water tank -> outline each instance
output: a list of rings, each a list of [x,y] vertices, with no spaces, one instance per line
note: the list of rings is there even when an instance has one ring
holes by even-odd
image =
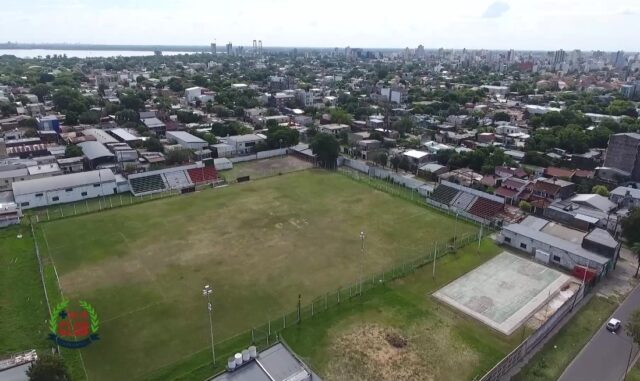
[[[230,357],[229,359],[228,357],[228,365],[227,365],[229,370],[234,370],[236,367],[235,359],[234,357]]]
[[[257,351],[255,346],[251,346],[248,348],[249,352],[251,358],[254,359],[257,357]]]
[[[234,357],[235,359],[236,366],[238,366],[242,365],[243,361],[242,358],[242,354],[240,353],[236,353]]]
[[[242,361],[244,362],[249,361],[250,357],[249,350],[246,349],[242,351]]]

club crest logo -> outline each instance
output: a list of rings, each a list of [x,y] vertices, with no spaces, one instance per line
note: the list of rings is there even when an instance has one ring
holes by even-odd
[[[78,301],[79,309],[71,309],[69,306],[70,302],[66,299],[57,304],[51,313],[49,324],[50,332],[48,338],[61,346],[66,348],[77,349],[86,347],[95,341],[99,339],[98,332],[100,322],[96,311],[87,301]]]

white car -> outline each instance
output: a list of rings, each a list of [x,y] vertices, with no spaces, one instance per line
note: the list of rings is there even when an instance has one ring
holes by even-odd
[[[613,318],[609,320],[606,325],[606,329],[612,332],[616,332],[620,327],[621,325],[621,321],[617,319]]]

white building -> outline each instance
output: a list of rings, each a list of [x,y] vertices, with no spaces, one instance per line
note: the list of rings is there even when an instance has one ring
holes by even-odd
[[[343,132],[347,132],[347,134],[350,130],[350,126],[343,124],[327,124],[325,125],[320,125],[319,127],[319,131],[323,133],[331,134],[337,137],[338,136]]]
[[[525,107],[529,114],[534,114],[539,115],[554,111],[558,112],[562,110],[560,108],[544,106],[536,105],[526,105]]]
[[[183,147],[187,149],[196,150],[200,150],[208,146],[208,143],[204,140],[187,132],[183,131],[166,131],[166,137],[170,140],[174,140]]]
[[[214,93],[207,90],[201,87],[193,87],[185,89],[185,98],[188,103],[192,103],[199,100],[204,104],[210,100],[213,102],[214,98]]]
[[[114,174],[109,170],[103,169],[87,172],[75,173],[38,179],[15,182],[12,186],[15,202],[19,205],[21,209],[25,209],[72,202],[109,195],[117,193],[117,188]]]
[[[20,222],[20,218],[22,215],[21,211],[15,203],[0,203],[0,227],[5,227],[10,225],[19,224]]]
[[[226,144],[230,145],[237,155],[244,155],[252,153],[255,151],[255,147],[258,142],[266,140],[263,137],[255,134],[248,134],[244,135],[231,136],[226,138]]]

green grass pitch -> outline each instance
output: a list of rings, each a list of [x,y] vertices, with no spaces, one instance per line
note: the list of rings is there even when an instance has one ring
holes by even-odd
[[[151,372],[209,347],[209,331],[206,304],[201,292],[203,285],[209,282],[214,288],[214,334],[218,341],[295,309],[298,293],[308,300],[355,281],[360,269],[360,230],[366,231],[366,274],[377,272],[403,260],[424,254],[433,241],[444,242],[452,237],[456,228],[459,235],[475,231],[476,227],[369,187],[341,175],[320,170],[309,170],[98,213],[41,224],[41,245],[55,263],[65,297],[90,301],[101,317],[101,341],[81,351],[90,380],[142,379]]]

